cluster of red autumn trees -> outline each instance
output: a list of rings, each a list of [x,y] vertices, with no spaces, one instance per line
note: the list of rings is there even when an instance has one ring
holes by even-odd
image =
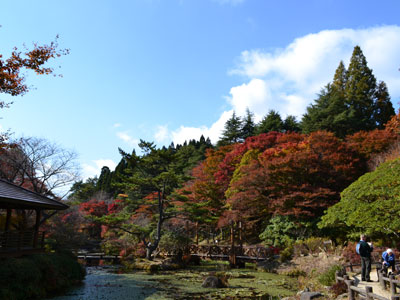
[[[377,155],[385,151],[397,140],[398,136],[396,132],[388,128],[383,130],[362,131],[341,139],[326,131],[318,131],[310,134],[270,132],[247,138],[245,142],[208,150],[206,154],[206,159],[192,170],[193,179],[185,183],[182,192],[191,202],[202,203],[209,207],[209,212],[215,216],[215,226],[223,226],[232,221],[243,221],[250,235],[258,236],[271,218],[278,215],[300,220],[315,220],[322,216],[325,210],[340,200],[340,194],[345,188],[368,170],[368,163]]]

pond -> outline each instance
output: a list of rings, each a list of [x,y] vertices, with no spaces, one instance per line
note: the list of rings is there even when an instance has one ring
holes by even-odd
[[[157,292],[157,289],[153,287],[154,283],[143,280],[143,276],[136,276],[136,274],[119,274],[113,273],[117,268],[87,267],[87,275],[82,285],[71,290],[63,296],[51,298],[51,300],[112,300],[135,299],[160,299],[159,297],[155,298],[150,297]]]
[[[155,273],[137,272],[122,274],[114,273],[117,269],[112,267],[104,268],[88,267],[86,278],[83,285],[72,290],[63,296],[52,298],[51,300],[92,300],[102,299],[106,300],[141,299],[151,300],[172,299],[258,299],[262,296],[266,299],[278,299],[283,296],[287,296],[295,294],[297,287],[297,283],[295,279],[280,275],[257,271],[251,266],[244,269],[231,269],[223,262],[202,262],[201,266],[195,266],[185,269],[173,271],[160,271]],[[203,280],[210,274],[219,274],[228,278],[228,287],[220,289],[206,288],[201,287]]]

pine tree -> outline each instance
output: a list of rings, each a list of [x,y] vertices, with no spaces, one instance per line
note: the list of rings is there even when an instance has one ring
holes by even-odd
[[[283,122],[281,117],[279,113],[273,110],[270,110],[269,112],[261,121],[257,126],[256,133],[259,134],[263,133],[267,133],[271,131],[283,132],[284,130]]]
[[[285,118],[285,119],[283,123],[283,128],[284,132],[300,132],[301,130],[299,122],[297,121],[295,116],[289,115]]]
[[[342,61],[336,70],[332,83],[328,84],[321,92],[315,102],[308,107],[306,113],[303,117],[301,126],[304,133],[308,133],[319,130],[325,130],[333,132],[339,137],[343,137],[350,134],[363,130],[372,130],[376,128],[383,128],[383,125],[394,115],[394,111],[385,83],[382,82],[377,85],[375,76],[372,74],[372,70],[368,67],[366,59],[359,46],[355,46],[347,71]]]
[[[235,112],[233,112],[232,116],[225,124],[224,131],[222,132],[222,136],[220,140],[218,141],[217,145],[219,146],[232,144],[236,143],[241,142],[243,141],[242,132],[242,123],[241,118],[237,116]]]
[[[395,116],[395,112],[391,103],[389,93],[386,84],[382,81],[381,81],[378,86],[375,94],[376,100],[374,112],[374,119],[378,128],[383,129],[385,124],[389,121],[394,114]]]
[[[252,136],[254,136],[255,132],[255,126],[256,128],[254,121],[254,115],[247,107],[246,111],[246,115],[243,119],[242,122],[242,127],[241,129],[242,133],[242,137],[244,140],[249,137]]]
[[[101,171],[96,188],[98,189],[96,190],[107,192],[105,193],[110,193],[111,191],[111,183],[112,175],[110,170],[109,167],[105,166],[103,166],[101,170]]]

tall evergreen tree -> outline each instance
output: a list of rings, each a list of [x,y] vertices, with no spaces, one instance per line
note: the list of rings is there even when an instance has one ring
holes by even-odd
[[[254,136],[255,132],[255,126],[256,128],[254,121],[254,115],[247,107],[246,111],[246,115],[243,119],[242,122],[242,127],[241,129],[242,133],[242,137],[244,140],[249,137],[252,136]]]
[[[98,190],[103,191],[107,193],[110,193],[111,191],[111,183],[112,175],[110,170],[109,167],[105,166],[103,166],[98,180],[97,186],[96,186]]]
[[[395,113],[395,112],[391,103],[389,93],[386,85],[382,80],[378,85],[375,96],[376,98],[374,113],[374,119],[378,128],[383,129],[385,124],[388,122]]]
[[[227,145],[236,143],[241,142],[243,141],[242,132],[242,123],[241,118],[237,116],[235,112],[233,112],[232,116],[225,124],[224,131],[222,132],[222,136],[220,140],[218,142],[218,146]]]
[[[300,125],[295,116],[289,115],[288,115],[283,122],[283,128],[284,132],[300,132],[301,130]]]
[[[273,110],[270,110],[269,112],[261,121],[257,126],[256,132],[257,134],[266,133],[273,131],[282,132],[284,129],[283,125],[284,125],[281,117],[279,113]]]
[[[385,84],[382,82],[377,85],[376,79],[371,70],[367,65],[366,59],[359,46],[356,46],[353,52],[348,71],[341,61],[334,75],[333,82],[327,85],[321,92],[315,102],[307,108],[307,111],[302,120],[302,128],[303,132],[307,133],[318,130],[325,130],[333,132],[338,136],[341,137],[363,130],[371,130],[377,128],[383,128],[383,126],[394,114],[394,110]]]

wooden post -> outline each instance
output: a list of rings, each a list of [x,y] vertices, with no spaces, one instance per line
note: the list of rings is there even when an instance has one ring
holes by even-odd
[[[235,236],[234,227],[234,223],[232,220],[231,225],[231,249],[230,262],[231,266],[236,266],[236,260],[235,247],[234,234]]]
[[[390,280],[390,288],[391,296],[395,296],[396,292],[396,286],[394,282],[393,281],[395,280],[395,276],[393,275],[391,275],[389,276]]]
[[[5,227],[5,232],[9,231],[10,223],[11,219],[11,215],[12,211],[10,208],[7,208],[6,218]]]
[[[45,233],[43,230],[41,240],[41,248],[44,249],[44,243],[45,237]]]
[[[196,222],[195,225],[195,235],[196,245],[198,245],[199,241],[198,226],[198,222]]]
[[[400,300],[400,297],[398,296],[391,296],[391,300]]]
[[[6,218],[4,232],[4,240],[2,246],[2,247],[7,248],[8,240],[9,233],[8,235],[8,233],[11,221],[12,210],[9,208],[7,208]]]
[[[239,221],[239,244],[242,249],[243,244],[242,233],[242,223],[243,222]]]
[[[373,293],[373,288],[371,286],[367,286],[365,287],[366,293],[366,299],[369,300],[374,300],[373,296],[370,295]]]
[[[40,222],[41,214],[41,210],[36,210],[36,222],[34,228],[33,246],[33,248],[36,248],[37,246],[39,231]]]
[[[344,281],[347,286],[348,294],[348,300],[355,300],[355,297],[354,292],[351,288],[351,287],[353,283],[353,281],[351,280],[349,280],[349,276],[348,275],[344,275],[343,277]]]
[[[386,289],[386,284],[384,278],[384,272],[381,268],[381,270],[379,270],[378,274],[378,278],[380,285],[383,289]]]

